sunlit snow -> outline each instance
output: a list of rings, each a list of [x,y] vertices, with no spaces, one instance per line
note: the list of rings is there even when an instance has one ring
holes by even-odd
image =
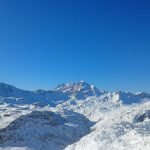
[[[59,150],[63,149],[68,150],[144,150],[149,150],[150,146],[150,94],[142,92],[136,94],[127,92],[109,92],[97,89],[95,86],[89,84],[84,81],[81,81],[77,83],[73,83],[63,84],[52,90],[48,91],[41,90],[33,91],[25,91],[6,84],[0,84],[0,150]]]

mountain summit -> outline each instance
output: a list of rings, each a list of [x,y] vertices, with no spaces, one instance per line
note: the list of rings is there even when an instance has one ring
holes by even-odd
[[[64,93],[70,97],[72,98],[81,99],[85,99],[90,96],[99,96],[105,92],[103,91],[101,91],[93,85],[90,84],[82,80],[76,83],[72,82],[65,84],[60,85],[54,90],[59,91],[60,91]]]

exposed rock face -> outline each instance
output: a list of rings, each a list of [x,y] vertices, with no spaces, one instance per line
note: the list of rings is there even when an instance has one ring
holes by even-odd
[[[150,119],[150,110],[147,110],[147,111],[140,113],[135,116],[133,120],[135,123],[140,123],[144,122],[145,119]]]

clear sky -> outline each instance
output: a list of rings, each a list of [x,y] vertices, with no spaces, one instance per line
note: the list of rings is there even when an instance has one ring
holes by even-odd
[[[8,83],[24,89],[39,89],[37,88],[49,89],[63,82],[83,80],[94,84],[99,88],[113,91],[117,90],[130,91],[145,91],[150,92],[150,1],[140,0],[0,0],[0,82]]]

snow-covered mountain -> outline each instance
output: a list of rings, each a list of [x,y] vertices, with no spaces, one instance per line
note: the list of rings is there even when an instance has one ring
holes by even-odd
[[[84,81],[80,81],[76,83],[72,82],[66,84],[62,84],[53,89],[48,91],[42,90],[31,91],[23,90],[7,84],[0,83],[0,150],[41,150],[59,150],[63,149],[70,150],[88,150],[92,149],[97,150],[120,150],[120,149],[124,150],[129,149],[133,150],[148,149],[150,146],[149,142],[150,138],[150,94],[142,92],[138,93],[122,92],[123,91],[115,92],[111,92],[100,90],[94,86]]]
[[[1,100],[2,100],[7,103],[16,104],[31,104],[36,103],[45,104],[49,104],[53,105],[54,103],[58,101],[70,99],[69,98],[67,95],[60,91],[55,91],[51,90],[47,91],[43,90],[30,91],[19,89],[13,86],[7,84],[1,83],[0,84],[0,94]]]
[[[81,139],[81,140],[67,147],[66,150],[92,150],[90,149],[97,150],[149,150],[150,148],[150,102],[146,102],[139,105],[123,106],[118,107],[117,109],[113,109],[113,110],[104,114],[103,113],[103,118],[98,121],[91,129],[92,131]]]
[[[104,92],[105,91],[101,91],[94,86],[89,84],[84,81],[80,81],[77,83],[72,83],[74,82],[59,85],[58,87],[52,90],[47,91],[43,90],[39,90],[33,91],[22,90],[10,85],[2,83],[0,83],[0,95],[3,99],[4,101],[8,103],[25,104],[41,103],[42,104],[50,104],[52,105],[58,102],[63,100],[63,101],[74,98],[77,99],[85,99],[90,96],[99,96],[103,94]]]
[[[80,81],[77,83],[72,82],[67,84],[62,84],[58,86],[55,90],[58,91],[62,92],[69,96],[71,98],[81,99],[85,99],[90,96],[99,96],[103,94],[105,92],[98,89],[93,85],[89,84],[86,82],[82,80],[83,81]]]

